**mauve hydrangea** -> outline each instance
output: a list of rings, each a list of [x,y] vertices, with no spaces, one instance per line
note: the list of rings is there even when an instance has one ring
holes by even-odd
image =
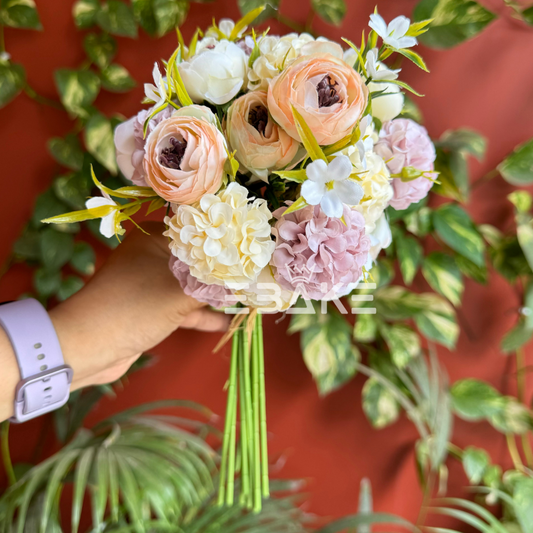
[[[233,295],[232,291],[220,285],[209,285],[199,281],[198,279],[191,275],[188,265],[180,260],[175,256],[171,256],[169,267],[171,271],[178,280],[182,288],[186,294],[201,302],[206,303],[211,306],[219,309],[225,307],[233,305],[236,300],[230,297]]]
[[[284,216],[285,207],[279,209],[273,214],[278,220],[272,231],[276,239],[276,247],[272,257],[271,263],[276,269],[274,276],[281,286],[290,290],[300,290],[304,296],[317,300],[342,292],[343,288],[358,281],[361,277],[363,267],[367,261],[370,245],[370,239],[365,233],[365,219],[360,213],[345,206],[343,215],[345,224],[339,219],[327,217],[318,206],[309,206]]]
[[[150,121],[148,125],[146,138],[144,136],[143,131],[144,121],[154,109],[143,110],[133,117],[118,126],[115,131],[115,142],[117,162],[122,173],[136,185],[141,186],[147,186],[143,164],[146,140],[148,136],[160,122],[170,117],[173,112],[173,108],[170,106],[156,114]]]
[[[412,120],[399,118],[384,123],[380,133],[380,137],[375,146],[375,151],[386,161],[391,174],[400,174],[403,167],[412,167],[421,171],[433,171],[436,154],[434,146],[425,128]],[[394,195],[389,204],[395,209],[400,210],[406,209],[412,203],[417,202],[426,197],[433,184],[431,180],[425,177],[421,177],[404,183],[399,177],[392,180]]]

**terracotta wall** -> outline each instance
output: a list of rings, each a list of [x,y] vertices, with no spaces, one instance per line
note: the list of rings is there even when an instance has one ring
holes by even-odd
[[[406,419],[380,432],[372,429],[361,410],[360,395],[363,380],[360,376],[341,390],[321,399],[302,360],[297,336],[286,337],[287,319],[276,326],[272,317],[266,321],[267,357],[266,364],[268,411],[271,450],[288,458],[282,476],[310,478],[309,510],[322,515],[337,516],[355,512],[360,479],[366,475],[373,483],[376,508],[416,520],[421,498],[415,472],[413,448],[417,433]],[[465,126],[478,130],[489,138],[488,154],[483,164],[472,163],[473,181],[492,169],[515,145],[533,136],[533,30],[511,19],[499,0],[486,3],[503,16],[479,37],[450,51],[433,51],[419,47],[432,73],[428,75],[407,64],[402,77],[426,97],[419,101],[431,136],[438,137],[447,129]],[[23,95],[0,112],[0,261],[4,260],[30,214],[35,197],[47,188],[59,169],[49,156],[45,144],[49,137],[66,134],[72,126],[63,112],[40,106]],[[159,363],[132,377],[128,386],[115,400],[105,400],[90,417],[93,421],[111,412],[147,401],[174,397],[197,400],[223,415],[224,399],[222,388],[228,372],[228,351],[212,355],[218,336],[181,331],[153,350]],[[463,329],[456,352],[439,349],[440,358],[452,380],[472,375],[486,380],[504,390],[514,390],[513,363],[498,351],[499,340],[514,321],[512,310],[519,303],[507,284],[495,274],[486,288],[468,282],[459,319]],[[62,67],[76,67],[84,58],[80,37],[71,20],[72,0],[37,1],[45,32],[6,30],[7,47],[14,60],[25,64],[31,85],[45,96],[54,97],[53,70]],[[168,57],[176,44],[173,34],[155,41],[142,34],[138,40],[120,39],[118,62],[126,66],[139,82],[137,89],[126,95],[101,94],[96,104],[107,113],[133,114],[139,107],[143,82],[149,80],[154,60]],[[507,227],[512,223],[512,210],[505,198],[511,188],[498,178],[476,190],[468,206],[476,221]],[[357,41],[374,7],[375,0],[348,0],[348,14],[341,29],[317,22],[316,29],[331,39],[345,36]],[[469,425],[459,422],[455,426],[455,442],[459,445],[475,444],[489,447],[494,462],[506,456],[502,438],[485,424]],[[217,0],[212,4],[193,4],[184,33],[187,40],[197,26],[206,27],[213,17],[238,17],[235,0]],[[14,460],[27,460],[45,422],[39,420],[13,429]],[[19,264],[0,281],[0,299],[14,299],[30,287],[31,271]],[[386,19],[412,12],[415,0],[380,0],[379,9]],[[309,10],[307,0],[283,0],[284,13],[303,23]],[[451,491],[458,495],[466,481],[459,467],[452,466]]]

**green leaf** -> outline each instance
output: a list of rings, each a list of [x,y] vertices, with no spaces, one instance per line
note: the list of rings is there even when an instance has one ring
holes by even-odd
[[[426,33],[420,37],[420,41],[427,46],[435,48],[451,48],[470,38],[474,37],[495,19],[495,15],[473,0],[421,0],[414,10],[414,21],[420,21],[430,18],[434,19]]]
[[[532,533],[533,529],[533,507],[531,503],[533,500],[533,479],[523,476],[522,476],[514,482],[513,496],[514,510],[521,525],[523,533]]]
[[[519,186],[524,185],[530,185],[533,181],[533,138],[515,148],[515,150],[508,156],[504,160],[498,167],[498,170],[504,179],[513,185]]]
[[[465,202],[469,191],[469,177],[466,156],[461,152],[446,152],[438,147],[436,151],[435,170],[439,173],[438,178],[438,182],[433,185],[432,192],[459,202]]]
[[[245,15],[250,12],[259,7],[266,5],[266,9],[254,20],[254,26],[256,26],[268,19],[276,17],[276,10],[280,7],[281,0],[237,0],[237,2],[241,15]]]
[[[53,138],[48,141],[48,148],[54,159],[62,165],[77,171],[81,170],[83,163],[83,151],[77,136],[74,134],[69,134],[63,138],[57,137]]]
[[[42,27],[34,0],[4,0],[1,2],[0,15],[0,23],[11,27],[40,30]]]
[[[84,281],[80,278],[76,276],[69,276],[63,280],[59,289],[57,295],[58,300],[63,301],[67,299],[80,290],[84,285]]]
[[[435,144],[439,147],[447,150],[464,152],[473,156],[480,160],[484,158],[487,146],[487,139],[476,131],[465,128],[458,128],[460,129],[446,131]]]
[[[301,347],[305,363],[315,380],[320,393],[324,395],[340,387],[355,375],[360,355],[357,349],[352,343],[352,328],[344,316],[331,309],[325,314],[320,313],[320,304],[315,304],[316,313],[311,315],[294,315],[295,320],[300,323],[299,329],[301,333]],[[306,316],[305,324],[302,328],[302,320],[296,317]]]
[[[115,35],[133,38],[137,37],[137,26],[131,6],[119,0],[109,0],[100,6],[100,8],[96,15],[96,20],[98,24],[103,30]]]
[[[361,314],[357,315],[353,333],[354,340],[358,342],[365,343],[370,343],[375,341],[376,337],[378,323],[377,322],[375,315],[367,314]]]
[[[116,40],[111,36],[105,33],[96,34],[94,33],[88,33],[84,39],[84,49],[89,59],[97,65],[100,69],[104,69],[109,66],[116,54],[117,48]]]
[[[184,22],[187,16],[189,8],[189,2],[186,0],[153,0],[153,11],[157,27],[157,33],[160,37],[164,35],[175,28],[181,26]]]
[[[20,64],[16,63],[7,63],[7,64],[0,62],[0,108],[5,106],[21,92],[26,83],[26,75],[24,67]]]
[[[293,116],[295,120],[295,124],[302,143],[309,156],[313,161],[321,159],[328,163],[327,159],[312,132],[301,115],[293,105],[291,104]]]
[[[404,98],[404,104],[401,113],[401,118],[408,118],[420,124],[424,122],[423,116],[421,111],[417,104],[413,100],[413,99],[406,95]]]
[[[504,336],[501,342],[501,349],[503,353],[508,354],[514,352],[519,348],[526,344],[533,336],[533,329],[529,325],[529,320],[520,320],[519,323]]]
[[[331,24],[340,26],[346,14],[347,8],[345,0],[312,0],[311,3],[313,9],[322,19]]]
[[[43,230],[40,237],[40,250],[41,260],[45,268],[51,271],[57,270],[64,266],[71,258],[73,253],[73,235],[59,232],[55,229],[51,227]]]
[[[374,428],[381,429],[395,422],[399,418],[400,409],[394,395],[379,381],[375,378],[371,377],[366,381],[362,391],[362,406],[366,415]]]
[[[68,206],[59,200],[51,188],[40,195],[37,198],[31,220],[34,227],[38,227],[42,226],[41,220],[62,214],[68,211]]]
[[[421,348],[419,335],[409,327],[403,324],[395,324],[391,326],[381,325],[380,331],[389,348],[392,360],[397,367],[401,368],[405,368],[409,363],[412,360],[420,354]]]
[[[157,31],[158,30],[153,8],[153,0],[132,0],[132,5],[135,18],[140,25],[148,34],[152,36],[156,35]]]
[[[96,17],[100,8],[100,4],[99,0],[77,0],[74,5],[72,12],[75,23],[78,29],[86,29],[92,26],[96,23]]]
[[[95,270],[96,255],[92,247],[87,242],[78,242],[74,244],[74,249],[70,264],[74,270],[83,275],[92,275]]]
[[[530,7],[522,11],[522,15],[524,19],[528,24],[533,25],[533,6]]]
[[[455,382],[451,389],[452,402],[454,410],[463,418],[470,421],[477,421],[489,418],[501,412],[505,406],[505,399],[494,387],[483,381],[470,378]]]
[[[428,68],[420,55],[413,51],[409,49],[398,49],[400,50],[392,49],[396,52],[407,58],[424,71],[429,72]]]
[[[89,70],[80,70],[60,69],[55,72],[55,78],[56,84],[62,103],[69,112],[74,115],[78,115],[83,117],[87,116],[87,108],[95,101],[100,89],[100,81],[97,75],[93,72]]]
[[[455,257],[455,261],[457,266],[462,274],[474,280],[478,283],[482,284],[486,284],[488,280],[488,271],[486,265],[480,267],[472,262],[468,259],[461,255],[457,254]]]
[[[415,317],[415,323],[422,334],[428,339],[433,340],[445,346],[450,349],[454,349],[459,333],[459,328],[454,310],[449,303],[436,294],[426,293],[419,295],[421,310]]]
[[[115,156],[115,152],[113,136],[113,128],[110,120],[100,113],[95,113],[88,121],[85,128],[85,142],[87,149],[91,155],[114,175],[118,172]]]
[[[434,252],[427,256],[424,260],[422,268],[422,272],[426,280],[433,289],[447,298],[453,305],[457,307],[461,305],[461,299],[464,287],[461,273],[453,257],[441,252]]]
[[[465,448],[462,459],[463,466],[466,474],[470,482],[475,485],[479,484],[483,478],[484,473],[490,462],[490,458],[485,450],[471,446]]]
[[[47,298],[55,294],[59,290],[61,283],[61,274],[60,270],[49,270],[45,268],[40,268],[35,271],[33,279],[33,285],[37,293],[40,297]]]
[[[53,189],[58,198],[67,204],[70,209],[75,209],[80,210],[85,208],[85,203],[89,196],[92,189],[92,180],[88,179],[88,176],[82,172],[78,172],[78,173],[62,176],[56,179],[53,184]],[[47,215],[42,218],[49,218]]]
[[[454,250],[469,259],[475,264],[481,267],[485,265],[484,254],[484,243],[481,237],[469,216],[459,205],[449,203],[442,206],[433,212],[433,222],[437,235],[449,246]]]
[[[400,320],[410,318],[422,309],[422,303],[420,299],[421,295],[413,293],[402,287],[398,286],[387,286],[378,289],[375,293],[375,298],[376,314],[390,320]]]
[[[428,207],[423,207],[418,210],[408,213],[404,218],[406,229],[418,237],[423,238],[432,230],[431,209]]]
[[[33,261],[40,259],[40,247],[39,245],[40,235],[39,231],[27,226],[20,237],[18,238],[13,247],[13,252],[16,258]]]
[[[423,256],[423,250],[421,245],[418,240],[413,237],[406,236],[399,232],[395,232],[394,242],[403,279],[407,286],[411,285],[416,274]]]
[[[131,76],[125,67],[117,64],[112,64],[101,71],[101,77],[102,87],[108,91],[120,93],[127,92],[136,86],[136,82]]]

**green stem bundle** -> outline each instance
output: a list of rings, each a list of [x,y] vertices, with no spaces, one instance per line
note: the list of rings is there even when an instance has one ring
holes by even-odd
[[[239,406],[240,424],[239,446],[240,456],[240,492],[238,500],[241,507],[257,512],[261,511],[263,498],[269,497],[268,459],[264,359],[262,324],[261,317],[258,313],[255,317],[249,316],[235,332],[233,336],[225,425],[222,449],[218,498],[218,506],[234,504],[236,470],[237,436],[237,406]],[[249,343],[247,322],[253,320],[253,327]]]

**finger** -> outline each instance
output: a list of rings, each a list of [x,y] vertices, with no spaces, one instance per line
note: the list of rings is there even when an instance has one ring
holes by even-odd
[[[185,319],[180,326],[181,327],[189,329],[195,329],[201,331],[208,331],[212,332],[219,331],[226,331],[230,323],[230,316],[220,312],[215,312],[208,309],[199,309],[190,313]]]

